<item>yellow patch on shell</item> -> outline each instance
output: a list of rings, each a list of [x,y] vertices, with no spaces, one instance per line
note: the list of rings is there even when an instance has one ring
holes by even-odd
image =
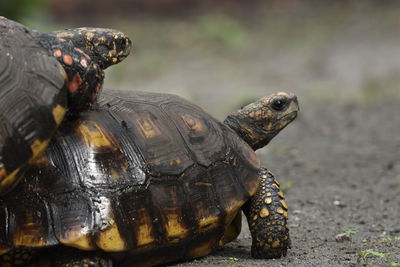
[[[73,230],[68,231],[65,236],[64,236],[59,239],[60,243],[65,245],[68,246],[77,248],[83,250],[92,250],[96,249],[96,247],[92,245],[91,238],[89,234],[84,232],[86,230],[84,229],[75,230],[71,229]]]
[[[192,259],[207,255],[212,252],[213,248],[213,242],[209,242],[211,241],[207,242],[206,242],[190,250],[188,254],[188,258]]]
[[[211,216],[207,217],[200,218],[198,223],[199,227],[199,230],[202,231],[207,231],[211,229],[213,229],[219,226],[219,217],[215,216]]]
[[[161,131],[160,130],[153,122],[153,121],[147,118],[136,118],[137,123],[136,123],[139,127],[140,130],[145,138],[150,139],[161,135]]]
[[[171,159],[170,162],[170,166],[176,166],[180,164],[181,163],[181,159],[177,158],[173,159]]]
[[[268,209],[264,208],[260,210],[259,214],[261,218],[265,218],[265,217],[269,216],[269,212]]]
[[[0,171],[0,179],[2,179],[6,177],[7,175],[6,169],[5,168],[1,168]]]
[[[167,222],[166,226],[167,236],[177,242],[187,236],[188,232],[188,229],[184,227],[185,226],[181,224],[178,219],[179,218],[178,214],[168,214],[167,217]]]
[[[104,147],[112,147],[112,144],[108,137],[103,132],[101,128],[97,124],[97,123],[89,121],[84,121],[78,126],[78,130],[83,137],[84,141],[88,146],[89,147],[99,148]]]
[[[115,252],[122,251],[126,250],[126,245],[120,234],[118,227],[115,222],[116,221],[112,221],[112,223],[111,227],[107,229],[100,232],[97,239],[96,244],[99,248],[107,252]]]
[[[43,155],[43,152],[42,154],[35,158],[30,161],[30,164],[36,166],[46,166],[50,163],[49,162],[47,157]]]
[[[63,119],[66,112],[66,109],[60,105],[58,104],[53,108],[52,113],[54,120],[58,126],[59,125],[60,125]]]
[[[241,225],[242,219],[241,212],[238,212],[238,213],[231,223],[229,224],[224,233],[223,236],[219,242],[219,245],[222,246],[226,244],[235,240],[240,233],[241,229]]]
[[[285,199],[284,195],[282,191],[279,191],[278,194],[282,199]]]
[[[14,231],[13,236],[13,245],[16,247],[22,246],[33,247],[43,247],[46,243],[46,242],[40,231],[41,226],[34,222],[27,222],[22,225],[18,226]]]
[[[18,168],[13,171],[9,174],[7,175],[5,168],[1,168],[3,169],[0,169],[0,178],[4,179],[0,182],[0,194],[4,193],[6,191],[11,188],[14,184],[17,176],[20,170],[20,168]]]
[[[205,127],[201,120],[192,116],[188,114],[185,114],[181,116],[181,117],[186,126],[188,127],[190,131],[195,132],[203,132],[205,129]]]
[[[150,225],[146,223],[144,224],[143,224],[138,227],[137,244],[139,246],[144,246],[153,243],[155,240],[153,236],[152,235],[152,229]]]
[[[2,255],[7,253],[12,249],[10,248],[6,247],[8,248],[0,248],[0,255]]]
[[[212,187],[213,185],[212,183],[202,182],[201,181],[199,182],[194,183],[195,186],[204,187]]]
[[[31,159],[32,159],[38,155],[45,150],[46,147],[48,146],[49,140],[43,140],[35,139],[33,143],[30,145],[33,156]]]
[[[240,210],[240,206],[241,208],[245,202],[243,200],[239,200],[234,198],[232,198],[224,205],[224,209],[226,213],[225,222],[226,225],[230,224]]]

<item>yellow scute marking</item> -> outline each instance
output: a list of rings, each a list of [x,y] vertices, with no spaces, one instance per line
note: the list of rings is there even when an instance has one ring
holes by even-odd
[[[184,115],[181,116],[181,117],[184,122],[189,129],[190,130],[194,132],[203,132],[205,127],[204,126],[202,122],[198,119],[190,115],[186,114]]]
[[[207,242],[207,243],[202,244],[194,248],[189,252],[189,256],[192,258],[195,258],[207,255],[208,254],[212,251],[212,247],[213,247],[211,242]]]
[[[145,138],[150,139],[155,137],[161,135],[161,132],[159,128],[155,125],[153,121],[148,118],[140,118],[136,120],[136,123],[139,127],[142,133]]]
[[[65,244],[63,245],[74,247],[83,250],[93,250],[96,248],[91,244],[90,239],[90,238],[88,234],[81,232],[84,230],[72,230],[68,232],[67,233],[65,237],[60,238],[60,243]]]
[[[83,137],[85,143],[90,147],[100,148],[103,147],[112,147],[112,144],[108,137],[104,134],[100,127],[94,122],[88,121],[84,121],[83,123],[78,126],[78,130]]]
[[[49,140],[46,140],[42,141],[38,139],[35,139],[31,146],[30,145],[33,155],[33,157],[35,157],[41,153],[43,151],[44,151],[47,146],[49,142]]]
[[[0,186],[0,194],[9,189],[13,186],[16,180],[16,177],[20,170],[20,168],[18,168],[9,174],[1,181]],[[6,171],[3,167],[0,171],[0,177],[2,178],[3,175],[6,175]]]
[[[168,214],[167,217],[167,233],[168,237],[175,238],[183,238],[187,235],[188,231],[179,221],[178,218],[179,218],[177,214]]]
[[[113,221],[113,225],[108,229],[104,231],[101,231],[98,237],[98,239],[96,243],[98,247],[105,251],[109,252],[113,252],[122,251],[126,249],[126,245],[119,232],[117,225]]]
[[[4,179],[6,177],[7,173],[5,169],[6,168],[1,168],[0,171],[0,180]]]
[[[40,155],[39,156],[35,158],[30,161],[31,164],[37,166],[46,166],[48,164],[48,160],[47,157],[46,157],[42,154]]]
[[[44,238],[39,230],[40,226],[34,223],[30,223],[23,225],[26,227],[22,228],[17,228],[14,232],[13,241],[13,245],[17,247],[17,246],[38,247],[43,247],[46,243]]]
[[[65,108],[58,104],[53,108],[52,113],[54,119],[57,125],[59,125],[62,121],[64,117],[66,110]]]
[[[238,213],[234,219],[231,224],[229,224],[225,231],[223,236],[219,242],[219,245],[222,246],[236,239],[237,237],[240,233],[241,229],[241,225],[242,217],[240,212],[238,212]]]
[[[143,224],[138,227],[137,245],[139,246],[143,246],[151,243],[155,241],[151,234],[151,227],[147,224]]]
[[[10,248],[0,248],[0,255],[2,255],[7,253],[12,249]]]
[[[218,227],[219,218],[216,216],[211,216],[209,217],[201,218],[199,221],[200,230],[209,230]]]

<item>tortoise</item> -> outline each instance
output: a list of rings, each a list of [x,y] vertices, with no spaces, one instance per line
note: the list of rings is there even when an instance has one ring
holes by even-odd
[[[52,33],[47,33],[31,30],[16,22],[0,16],[0,163],[0,194],[5,194],[16,184],[21,173],[32,160],[44,150],[55,130],[61,122],[67,109],[76,112],[88,107],[95,99],[102,86],[104,75],[103,69],[120,61],[129,54],[131,42],[126,35],[118,31],[109,29],[83,28],[68,30]]]
[[[6,196],[1,198],[0,221],[0,260],[4,265],[57,266],[133,266],[149,266],[192,259],[206,255],[218,247],[235,239],[240,232],[241,208],[247,217],[253,240],[251,253],[254,258],[272,258],[284,256],[290,244],[287,222],[287,206],[278,183],[271,172],[262,166],[254,150],[263,147],[281,130],[297,116],[298,102],[294,95],[281,92],[261,99],[229,115],[223,123],[215,119],[199,107],[177,96],[165,94],[137,92],[105,91],[99,98],[96,108],[83,111],[76,117],[64,122],[58,130],[46,151],[38,157],[24,176],[24,180]]]

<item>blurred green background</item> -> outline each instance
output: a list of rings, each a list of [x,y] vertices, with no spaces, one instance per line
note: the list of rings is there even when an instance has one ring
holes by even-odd
[[[369,102],[382,98],[400,99],[400,1],[323,1],[308,1],[292,0],[247,2],[243,0],[116,0],[112,1],[44,0],[8,0],[0,2],[0,14],[39,30],[47,31],[78,26],[96,26],[116,28],[128,33],[134,41],[134,48],[129,59],[107,71],[105,88],[112,88],[176,93],[192,100],[221,119],[234,108],[273,91],[290,91],[296,93],[303,103],[346,101]]]

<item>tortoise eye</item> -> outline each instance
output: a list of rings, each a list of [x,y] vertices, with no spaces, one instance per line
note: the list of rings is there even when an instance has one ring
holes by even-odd
[[[274,110],[278,111],[282,111],[286,106],[287,102],[287,98],[285,97],[278,97],[276,98],[272,101],[271,106]]]

